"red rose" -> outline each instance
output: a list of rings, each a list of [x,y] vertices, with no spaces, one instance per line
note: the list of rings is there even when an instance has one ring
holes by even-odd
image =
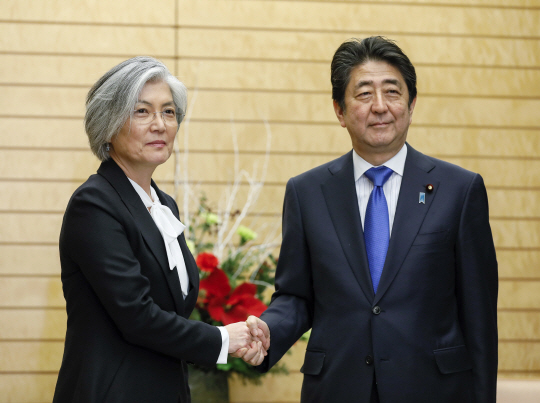
[[[204,271],[211,272],[216,269],[219,263],[217,257],[210,253],[202,253],[197,256],[196,263],[200,270]]]

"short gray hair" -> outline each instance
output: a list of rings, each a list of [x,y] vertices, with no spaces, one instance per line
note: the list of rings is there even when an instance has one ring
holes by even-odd
[[[147,82],[163,81],[168,84],[176,107],[178,128],[185,115],[187,103],[187,91],[185,85],[172,75],[163,63],[151,57],[139,56],[127,60],[114,67],[102,76],[91,88],[86,99],[85,129],[88,136],[91,150],[102,162],[109,158],[109,154],[106,148],[111,139],[119,132],[127,120],[131,117],[140,93]]]

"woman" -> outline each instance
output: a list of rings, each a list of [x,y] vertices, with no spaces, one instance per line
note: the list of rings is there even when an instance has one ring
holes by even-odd
[[[186,245],[177,206],[172,198],[159,190],[151,178],[155,168],[170,158],[174,140],[186,109],[186,91],[184,85],[173,76],[161,62],[149,57],[136,57],[123,62],[112,69],[99,79],[89,92],[86,103],[85,127],[92,151],[103,162],[97,172],[75,191],[66,209],[60,236],[60,253],[63,287],[68,317],[64,355],[55,391],[54,402],[190,402],[186,361],[206,366],[226,362],[227,354],[233,352],[254,364],[260,363],[265,354],[260,341],[254,342],[244,322],[219,328],[188,319],[197,299],[199,280],[196,264]]]

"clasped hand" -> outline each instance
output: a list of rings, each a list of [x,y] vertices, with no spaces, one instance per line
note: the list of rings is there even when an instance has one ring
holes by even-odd
[[[266,323],[260,319],[254,316],[249,316],[246,322],[239,322],[225,326],[229,334],[229,354],[233,357],[241,358],[246,362],[255,366],[261,364],[265,357],[270,346],[270,332]]]

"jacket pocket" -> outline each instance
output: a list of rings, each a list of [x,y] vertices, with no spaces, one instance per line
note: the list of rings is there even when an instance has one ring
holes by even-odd
[[[448,230],[443,230],[435,232],[427,233],[418,233],[412,245],[421,245],[441,243],[446,242],[448,234]]]
[[[473,368],[473,364],[468,351],[465,345],[461,345],[459,346],[446,348],[435,350],[433,352],[439,369],[442,374],[447,374],[469,370]]]
[[[316,351],[310,351],[306,351],[304,363],[299,372],[309,375],[319,375],[323,367],[325,356],[326,355],[324,352]]]

